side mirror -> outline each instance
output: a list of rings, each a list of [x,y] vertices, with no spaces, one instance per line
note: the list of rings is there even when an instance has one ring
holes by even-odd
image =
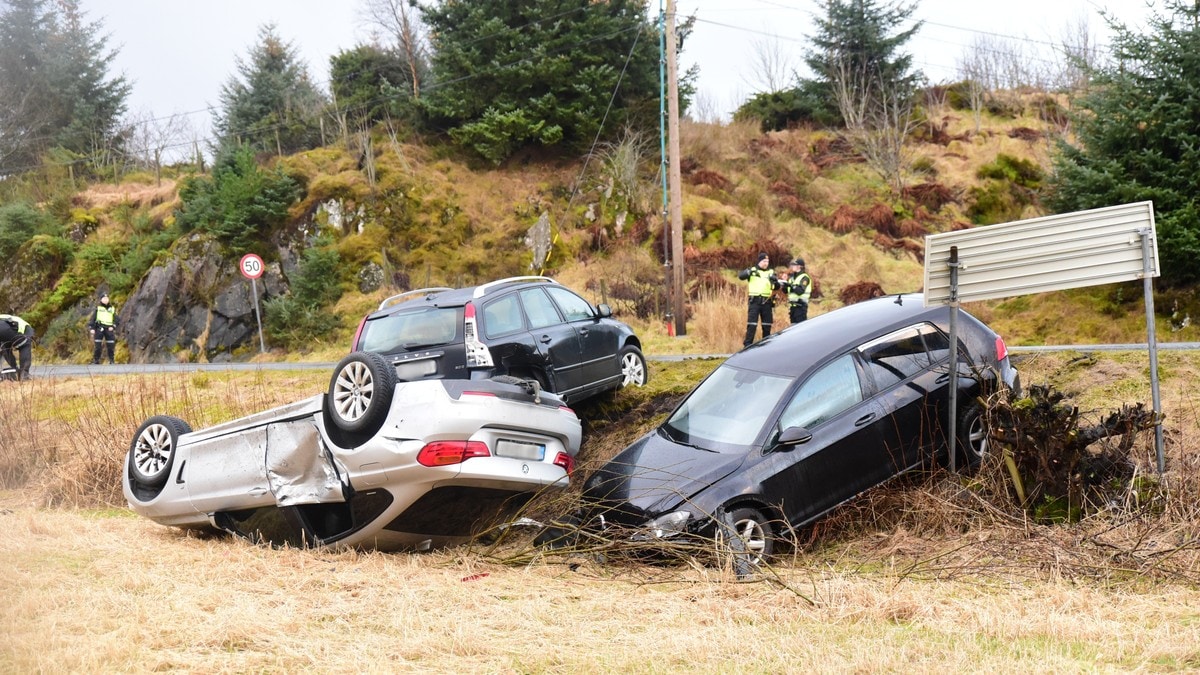
[[[607,318],[612,316],[612,311],[609,305],[605,303],[600,303],[597,307],[598,313],[600,318]]]
[[[794,426],[785,429],[778,438],[777,445],[781,446],[786,449],[790,449],[793,446],[803,444],[811,440],[813,434],[806,427]]]

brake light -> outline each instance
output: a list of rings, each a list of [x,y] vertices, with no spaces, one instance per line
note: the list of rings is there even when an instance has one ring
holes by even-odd
[[[428,467],[447,466],[461,463],[472,457],[490,457],[490,452],[486,444],[480,441],[437,441],[426,444],[417,455],[417,461],[421,464]]]
[[[466,363],[469,368],[493,367],[494,363],[490,351],[478,338],[478,331],[473,303],[468,302],[464,308],[464,344],[466,355]]]
[[[996,358],[998,362],[1004,360],[1008,355],[1007,347],[1001,336],[997,336],[995,342]]]
[[[567,474],[571,474],[573,472],[575,464],[574,458],[564,452],[559,452],[555,458],[554,464],[563,468]]]
[[[352,342],[352,347],[351,351],[354,351],[358,349],[360,338],[368,318],[365,316],[360,322],[354,334]]]

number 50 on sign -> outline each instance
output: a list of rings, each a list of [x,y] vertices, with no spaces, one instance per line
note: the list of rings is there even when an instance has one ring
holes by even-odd
[[[241,258],[240,265],[241,273],[247,278],[252,280],[260,278],[264,272],[264,263],[260,256],[252,253],[248,253]]]

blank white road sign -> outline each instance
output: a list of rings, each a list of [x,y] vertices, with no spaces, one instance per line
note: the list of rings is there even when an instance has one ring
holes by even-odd
[[[959,264],[958,299],[963,302],[1000,298],[1141,279],[1145,276],[1142,235],[1147,232],[1149,239],[1149,277],[1160,276],[1152,202],[1147,201],[926,236],[924,291],[926,305],[945,304],[950,301],[950,248],[957,247]]]

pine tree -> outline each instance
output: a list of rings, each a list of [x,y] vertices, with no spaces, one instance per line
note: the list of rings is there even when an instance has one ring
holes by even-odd
[[[0,176],[34,168],[50,148],[62,148],[70,154],[91,158],[95,166],[109,153],[119,150],[122,142],[121,117],[125,113],[130,86],[123,76],[109,77],[109,69],[117,53],[108,49],[101,22],[88,22],[78,0],[8,0],[0,5]]]
[[[571,152],[586,148],[595,138],[607,113],[606,130],[617,130],[641,112],[643,121],[656,121],[659,79],[657,31],[646,15],[645,3],[635,0],[515,0],[507,3],[451,2],[422,6],[423,19],[429,29],[433,48],[432,83],[421,101],[433,125],[496,164],[527,146],[563,146]]]
[[[300,61],[295,47],[278,36],[273,25],[260,27],[258,43],[252,47],[247,60],[237,59],[237,72],[221,87],[221,108],[213,122],[218,136],[218,151],[222,152],[244,145],[258,150],[286,154],[315,147],[320,141],[320,115],[325,103],[323,96],[310,79],[306,66]]]
[[[1110,19],[1109,24],[1114,34],[1112,62],[1091,70],[1089,92],[1074,103],[1071,117],[1074,141],[1061,140],[1054,161],[1050,205],[1061,213],[1148,200],[1153,200],[1163,281],[1169,284],[1192,284],[1200,281],[1200,211],[1200,94],[1200,4],[1193,0],[1165,0],[1165,13],[1154,12],[1145,30],[1135,31]]]

